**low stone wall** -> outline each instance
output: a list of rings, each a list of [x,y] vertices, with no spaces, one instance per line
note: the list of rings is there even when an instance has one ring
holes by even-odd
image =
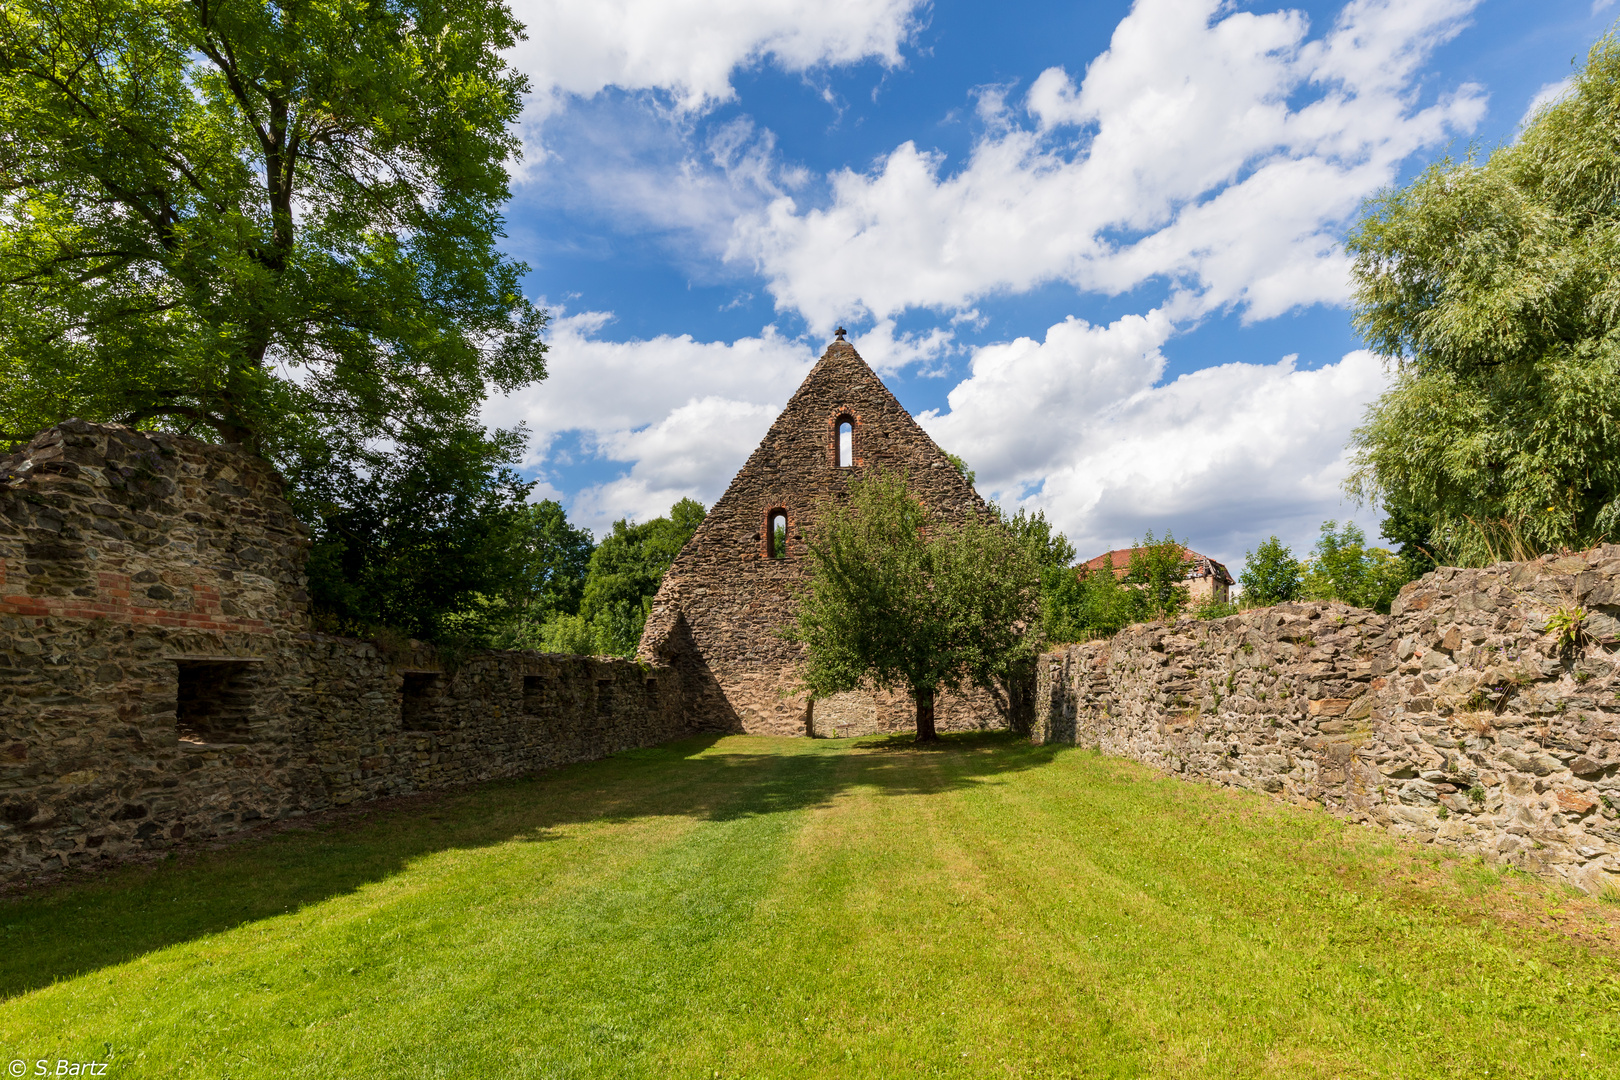
[[[688,735],[678,674],[618,659],[498,651],[474,655],[451,675],[423,648],[389,659],[370,643],[308,634],[280,643],[263,635],[129,634],[120,626],[85,624],[40,626],[52,648],[96,656],[93,679],[52,679],[63,656],[22,651],[2,673],[13,695],[20,681],[51,689],[54,697],[28,713],[7,708],[0,731],[0,882],[13,883],[43,871],[110,864],[131,853],[164,848],[182,840],[225,835],[252,824],[366,800],[551,768]],[[219,675],[202,685],[239,705],[213,727],[199,727],[182,675]]]
[[[1280,605],[1218,620],[1132,626],[1108,641],[1072,646],[1043,655],[1038,670],[1033,739],[1095,747],[1179,774],[1319,804],[1352,819],[1539,872],[1555,873],[1590,893],[1620,887],[1620,564],[1620,545],[1583,554],[1473,570],[1443,568],[1404,588],[1388,617],[1332,603]],[[1581,631],[1571,643],[1549,621],[1559,609],[1582,614]]]
[[[129,854],[351,802],[548,768],[687,735],[707,691],[699,667],[534,653],[482,653],[450,673],[423,647],[385,656],[369,643],[310,634],[303,566],[309,543],[271,467],[234,447],[74,420],[42,432],[17,452],[0,458],[0,883],[16,882],[42,871],[111,863]]]

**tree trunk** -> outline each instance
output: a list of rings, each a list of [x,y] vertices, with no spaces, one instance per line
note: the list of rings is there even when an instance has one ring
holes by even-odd
[[[937,741],[938,737],[935,727],[935,716],[934,712],[935,694],[934,689],[915,689],[914,694],[916,705],[916,724],[917,730],[916,741],[920,743],[925,742]]]

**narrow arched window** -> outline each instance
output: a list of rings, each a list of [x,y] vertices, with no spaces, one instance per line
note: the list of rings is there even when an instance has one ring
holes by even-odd
[[[837,427],[837,466],[843,468],[851,466],[853,462],[853,422],[848,418],[840,418]]]
[[[787,550],[787,518],[784,510],[777,509],[769,512],[767,516],[767,553],[769,558],[776,559],[784,558]]]

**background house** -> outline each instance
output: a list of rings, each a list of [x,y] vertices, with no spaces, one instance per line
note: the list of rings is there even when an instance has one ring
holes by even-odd
[[[1235,583],[1224,564],[1187,548],[1186,553],[1190,565],[1186,575],[1189,591],[1190,602],[1196,605],[1207,600],[1224,603],[1230,602],[1231,586]],[[1128,575],[1131,558],[1137,548],[1112,550],[1087,561],[1084,565],[1089,570],[1112,569],[1116,578],[1123,579]]]

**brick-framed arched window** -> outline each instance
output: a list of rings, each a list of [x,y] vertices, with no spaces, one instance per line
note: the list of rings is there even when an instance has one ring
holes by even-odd
[[[829,422],[830,434],[829,457],[835,468],[850,468],[858,463],[857,455],[861,423],[859,417],[850,409],[841,409],[833,415]]]
[[[764,556],[768,559],[779,559],[786,558],[788,554],[788,539],[790,523],[786,508],[779,506],[765,510],[763,535],[764,539]]]

